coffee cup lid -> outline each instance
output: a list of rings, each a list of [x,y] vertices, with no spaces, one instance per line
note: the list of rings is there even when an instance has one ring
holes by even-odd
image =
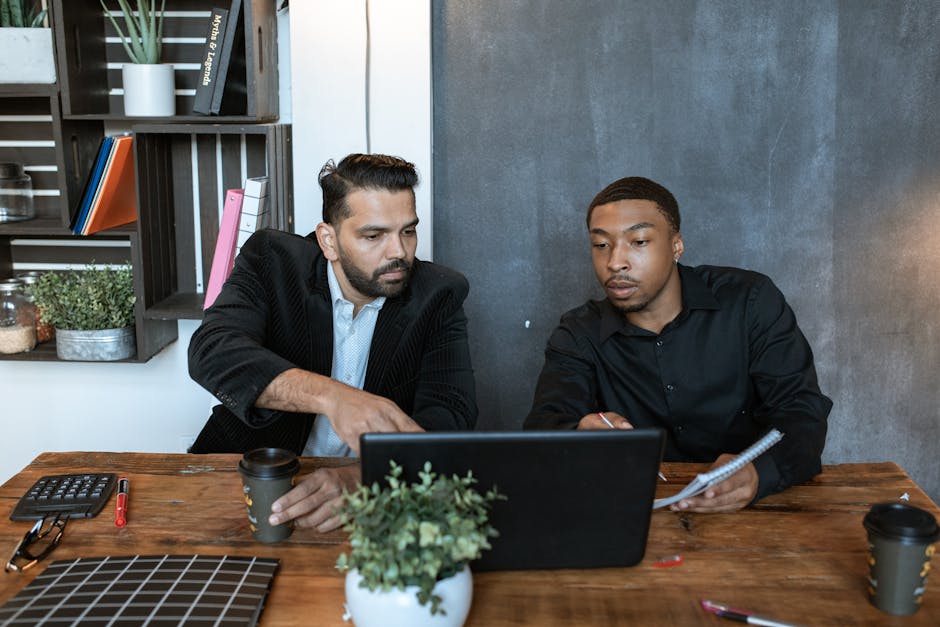
[[[930,543],[940,538],[940,529],[935,518],[931,513],[919,508],[901,503],[887,502],[873,505],[865,517],[863,523],[866,529],[873,533],[894,539]]]
[[[239,463],[239,471],[246,475],[261,478],[275,478],[293,475],[299,471],[300,465],[296,455],[290,450],[276,448],[259,448],[245,453]]]

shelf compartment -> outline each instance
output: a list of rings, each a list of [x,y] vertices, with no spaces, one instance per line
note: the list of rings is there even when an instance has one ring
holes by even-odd
[[[63,226],[68,226],[69,210],[81,192],[85,177],[90,167],[102,134],[103,124],[96,121],[62,121],[60,114],[58,96],[54,89],[26,86],[13,86],[0,89],[0,161],[21,163],[32,180],[33,200],[37,220],[45,222],[51,220]]]
[[[246,110],[234,116],[196,116],[192,111],[196,83],[199,73],[211,8],[230,4],[216,0],[167,0],[163,39],[163,62],[176,65],[176,116],[162,121],[193,120],[227,122],[250,121],[272,121],[278,118],[277,27],[275,0],[243,0],[247,97]],[[58,71],[61,85],[63,114],[66,119],[94,118],[104,120],[127,120],[123,108],[121,67],[128,59],[117,32],[106,16],[98,0],[53,0]],[[106,3],[114,9],[118,8],[115,0]]]
[[[134,230],[114,229],[92,237],[77,237],[63,229],[62,234],[48,235],[0,232],[0,278],[15,276],[31,270],[46,271],[62,271],[70,268],[81,269],[92,263],[104,265],[133,265],[135,292],[138,296],[135,311],[137,357],[124,361],[133,362],[145,362],[163,348],[177,339],[178,333],[176,322],[145,319],[141,293],[142,279],[139,236]],[[12,355],[0,355],[1,360],[43,361],[56,360],[54,343],[43,343],[34,351]]]
[[[241,188],[246,177],[268,176],[273,228],[293,230],[293,199],[291,130],[289,125],[277,124],[247,125],[213,124],[194,124],[134,125],[142,265],[145,317],[156,320],[201,319],[204,286],[208,283],[225,190]]]

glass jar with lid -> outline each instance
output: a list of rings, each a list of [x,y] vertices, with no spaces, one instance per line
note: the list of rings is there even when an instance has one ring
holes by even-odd
[[[17,279],[0,280],[0,354],[11,354],[31,351],[36,346],[35,307],[28,299],[23,291],[23,282]]]
[[[23,164],[12,162],[2,162],[0,166],[0,223],[27,220],[35,217],[32,188],[32,182],[30,176],[24,172]]]
[[[52,325],[42,321],[42,314],[41,309],[36,305],[35,316],[36,340],[38,344],[52,340],[55,336],[55,329]],[[16,278],[23,282],[25,295],[29,301],[35,305],[35,302],[30,291],[30,286],[35,285],[43,273],[38,271],[30,271],[18,274]]]

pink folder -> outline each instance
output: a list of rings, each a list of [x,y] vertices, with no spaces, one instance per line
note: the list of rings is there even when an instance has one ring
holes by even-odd
[[[242,204],[244,192],[242,189],[231,189],[226,192],[225,202],[208,283],[205,293],[204,310],[211,306],[219,294],[234,265],[235,251]]]

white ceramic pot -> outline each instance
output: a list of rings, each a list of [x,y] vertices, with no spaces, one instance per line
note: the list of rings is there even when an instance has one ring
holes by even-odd
[[[420,605],[417,598],[418,586],[409,586],[404,590],[378,591],[372,592],[358,585],[363,580],[356,568],[347,573],[345,587],[347,612],[357,627],[459,627],[463,625],[469,612],[472,600],[472,573],[466,565],[463,570],[449,578],[438,582],[433,592],[442,597],[442,608],[446,611],[445,615],[430,613],[430,604]]]
[[[125,63],[122,70],[125,115],[131,117],[162,117],[175,115],[175,85],[174,66],[170,64],[139,64]]]
[[[56,78],[52,32],[51,28],[32,28],[2,27],[0,31],[0,83],[56,83]]]

